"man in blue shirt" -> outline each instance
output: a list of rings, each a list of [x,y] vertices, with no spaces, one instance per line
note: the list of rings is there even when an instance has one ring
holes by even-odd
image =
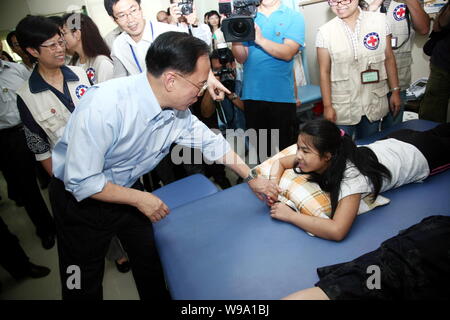
[[[296,142],[296,110],[294,89],[293,58],[304,44],[304,20],[302,15],[281,4],[281,0],[262,0],[255,18],[255,41],[246,43],[233,42],[232,47],[233,54],[238,62],[244,65],[244,73],[242,99],[245,103],[245,112],[247,129],[255,129],[258,133],[258,141],[263,137],[258,131],[262,129],[279,129],[279,143],[275,143],[271,151],[272,154]],[[261,161],[267,156],[258,151],[258,156]],[[270,135],[270,130],[268,134],[267,147],[271,146]]]
[[[251,189],[263,200],[263,194],[275,199],[279,188],[265,179],[252,177],[249,167],[232,151],[222,135],[216,135],[189,112],[188,107],[197,101],[205,89],[210,69],[208,47],[204,42],[185,33],[168,32],[159,36],[151,46],[146,56],[147,72],[125,78],[112,80],[93,87],[88,91],[70,118],[62,138],[56,145],[53,152],[53,171],[55,176],[49,187],[49,191],[58,232],[58,244],[63,295],[64,299],[101,299],[104,256],[112,236],[117,235],[129,256],[134,278],[141,299],[162,299],[166,293],[165,284],[158,256],[154,246],[152,224],[162,219],[169,213],[169,209],[158,197],[143,191],[138,178],[155,167],[162,158],[168,154],[172,143],[201,149],[207,159],[225,164],[248,181]],[[71,278],[70,266],[78,266],[81,274],[80,285],[67,285]]]

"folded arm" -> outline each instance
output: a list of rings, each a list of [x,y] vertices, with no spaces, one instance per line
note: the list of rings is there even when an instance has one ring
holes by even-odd
[[[340,241],[344,239],[348,233],[358,212],[359,205],[361,198],[361,194],[352,194],[340,200],[335,213],[332,219],[327,219],[298,213],[294,211],[287,206],[281,203],[277,203],[271,207],[271,216],[276,219],[290,223],[304,230],[322,238],[335,241]]]

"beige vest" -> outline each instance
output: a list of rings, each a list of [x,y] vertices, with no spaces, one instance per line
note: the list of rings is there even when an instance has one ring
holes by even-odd
[[[398,49],[394,49],[394,53],[396,60],[400,88],[404,90],[409,87],[411,80],[411,73],[412,57],[411,53],[413,40],[415,35],[414,29],[412,27],[412,21],[410,21],[410,36],[408,40],[408,28],[406,16],[406,5],[402,3],[391,1],[387,13],[387,21],[392,32],[392,37],[397,37],[397,46],[400,46],[405,40],[406,42]]]
[[[388,113],[388,105],[387,94],[389,90],[387,82],[387,75],[385,67],[386,29],[386,19],[385,14],[361,11],[361,23],[357,41],[357,57],[355,61],[353,46],[340,19],[336,17],[320,28],[326,47],[329,51],[331,59],[331,101],[337,116],[337,125],[354,125],[359,123],[362,116],[365,115],[371,121],[379,120]],[[380,82],[369,84],[361,84],[361,73],[370,67],[379,71]]]
[[[49,90],[33,94],[30,89],[28,80],[23,87],[16,92],[23,100],[34,119],[47,135],[52,149],[62,134],[71,114],[70,112],[54,93]],[[67,84],[72,100],[75,106],[78,104],[80,98],[87,90],[90,86],[90,84],[85,71],[79,67],[68,66],[78,77],[80,81],[68,81]]]

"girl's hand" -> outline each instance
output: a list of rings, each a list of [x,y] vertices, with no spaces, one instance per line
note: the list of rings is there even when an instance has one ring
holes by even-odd
[[[281,190],[277,184],[272,181],[265,179],[261,177],[256,177],[258,178],[253,179],[248,182],[249,186],[252,190],[257,196],[260,200],[265,201],[269,204],[269,201],[277,201],[278,197],[278,195],[281,191]]]
[[[270,211],[271,215],[271,217],[282,221],[292,223],[292,219],[297,213],[294,211],[288,206],[280,202],[278,202],[273,205],[272,206]]]

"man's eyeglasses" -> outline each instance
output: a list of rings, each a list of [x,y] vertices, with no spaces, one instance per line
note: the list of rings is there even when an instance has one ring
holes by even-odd
[[[118,22],[125,22],[128,18],[129,16],[135,18],[139,16],[140,8],[140,7],[133,6],[129,9],[128,13],[124,12],[119,13],[115,18]]]
[[[351,0],[328,0],[328,2],[329,6],[333,7],[338,5],[339,4],[343,5],[347,5],[351,3],[353,1]]]
[[[58,46],[65,48],[66,44],[66,41],[63,39],[61,39],[56,42],[55,42],[48,44],[44,45],[40,45],[40,47],[48,48],[52,51],[56,51]]]
[[[204,83],[202,87],[199,86],[195,84],[186,78],[182,75],[178,73],[174,73],[179,76],[188,82],[192,85],[196,87],[199,91],[198,90],[197,96],[201,96],[207,88],[208,86],[207,82]]]

